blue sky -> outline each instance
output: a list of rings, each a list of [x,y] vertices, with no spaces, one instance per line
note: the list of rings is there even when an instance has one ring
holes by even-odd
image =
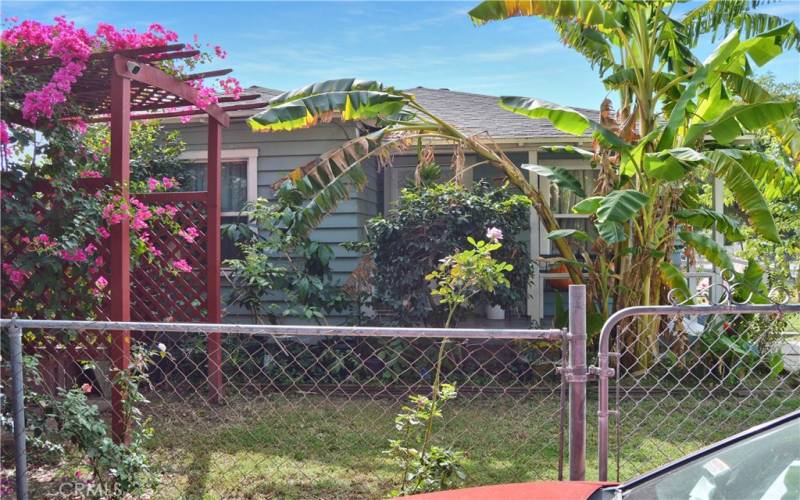
[[[476,2],[222,2],[35,2],[3,1],[2,16],[49,20],[60,13],[88,28],[94,29],[99,21],[109,22],[120,27],[143,29],[151,22],[159,22],[180,34],[182,40],[189,41],[195,33],[205,42],[222,45],[230,54],[227,60],[215,63],[215,67],[231,67],[245,87],[254,84],[286,90],[314,81],[348,76],[379,80],[404,89],[418,85],[496,95],[525,95],[574,106],[597,107],[606,94],[595,73],[581,56],[562,46],[548,23],[534,18],[518,18],[477,28],[472,25],[465,14]],[[763,69],[772,71],[781,81],[800,81],[800,54],[793,52],[775,59]],[[800,0],[788,0],[762,9],[800,22]],[[711,49],[710,43],[702,43],[697,52],[703,58]]]

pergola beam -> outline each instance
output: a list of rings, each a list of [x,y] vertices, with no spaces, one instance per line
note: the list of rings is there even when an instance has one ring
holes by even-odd
[[[112,72],[116,75],[140,82],[166,91],[191,104],[197,106],[199,99],[198,91],[193,87],[150,65],[133,60],[120,55],[114,55]],[[209,104],[203,109],[207,114],[215,119],[224,127],[229,126],[229,116],[216,104]]]

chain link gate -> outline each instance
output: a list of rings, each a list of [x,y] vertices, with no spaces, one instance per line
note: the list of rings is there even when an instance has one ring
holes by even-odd
[[[800,408],[800,373],[792,373],[784,362],[786,346],[800,347],[800,337],[793,339],[783,336],[789,321],[800,319],[800,304],[788,304],[788,292],[776,289],[769,293],[770,303],[751,304],[752,294],[737,302],[744,288],[735,283],[723,283],[718,303],[712,302],[708,289],[681,303],[662,306],[639,306],[618,311],[607,320],[600,333],[597,366],[589,369],[598,379],[598,478],[604,481],[608,479],[609,454],[613,451],[616,481],[623,482],[728,436]],[[612,416],[615,422],[611,433],[609,421]],[[679,295],[674,291],[669,294],[670,300]]]
[[[433,363],[441,341],[448,339],[443,382],[455,384],[459,396],[445,404],[438,434],[442,444],[464,452],[468,485],[561,478],[564,459],[565,387],[557,368],[565,363],[566,332],[558,329],[510,330],[233,325],[176,323],[48,321],[0,320],[2,326],[23,334],[23,351],[38,360],[39,380],[26,379],[26,398],[36,392],[54,401],[64,401],[64,390],[84,388],[90,404],[97,406],[101,420],[109,418],[109,396],[116,386],[108,345],[109,337],[123,331],[131,332],[132,367],[143,362],[136,352],[145,352],[147,380],[140,383],[142,394],[149,402],[141,404],[142,417],[155,432],[145,451],[160,479],[154,495],[159,498],[248,498],[263,496],[333,498],[375,497],[387,495],[396,479],[396,468],[385,453],[389,439],[396,439],[395,416],[410,404],[408,396],[430,394]],[[205,336],[216,331],[222,335],[223,396],[219,405],[209,398]],[[71,487],[37,480],[31,482],[31,498],[40,498],[50,490]],[[47,426],[56,426],[64,420],[63,407],[57,405],[46,411],[55,418]],[[75,481],[68,460],[57,467],[62,477]],[[29,451],[28,469],[40,474],[43,467]],[[43,416],[34,409],[29,416],[29,424]],[[26,364],[26,376],[34,371]]]

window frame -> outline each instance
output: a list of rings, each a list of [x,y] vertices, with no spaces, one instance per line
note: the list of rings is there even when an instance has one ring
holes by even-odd
[[[259,151],[256,147],[249,149],[222,149],[221,156],[222,163],[236,161],[247,161],[246,173],[247,191],[246,202],[253,202],[257,197],[258,190],[257,177],[257,163]],[[197,151],[185,151],[178,157],[182,161],[207,161],[208,156],[207,151],[199,150]],[[238,216],[246,211],[237,212],[221,212],[221,217],[229,217]]]

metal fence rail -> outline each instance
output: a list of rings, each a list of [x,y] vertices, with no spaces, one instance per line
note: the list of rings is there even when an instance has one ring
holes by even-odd
[[[800,304],[738,304],[731,301],[733,287],[729,287],[722,295],[727,304],[650,306],[634,307],[619,311],[610,317],[602,329],[599,340],[598,367],[590,369],[598,376],[598,474],[600,480],[607,480],[609,459],[614,462],[616,481],[625,481],[737,432],[800,408],[800,378],[784,369],[781,337],[790,316],[800,313]],[[614,419],[613,435],[609,429],[609,417]]]
[[[563,417],[565,389],[556,368],[564,362],[563,330],[518,330],[226,325],[213,324],[0,320],[0,326],[22,329],[27,357],[35,358],[40,381],[26,380],[26,396],[35,393],[52,401],[46,411],[28,407],[31,422],[46,420],[44,436],[56,442],[66,415],[61,415],[66,390],[82,387],[104,421],[109,423],[115,375],[112,336],[123,330],[131,332],[132,365],[147,377],[138,384],[148,402],[137,405],[154,434],[145,449],[158,480],[151,493],[158,498],[248,498],[264,496],[312,498],[384,497],[398,482],[399,471],[387,454],[388,440],[398,438],[394,417],[409,404],[409,395],[431,393],[432,368],[441,341],[447,339],[443,381],[455,384],[459,396],[445,405],[441,422],[437,424],[436,441],[465,453],[466,485],[560,478],[563,461]],[[32,499],[76,488],[75,472],[86,471],[70,456],[67,442],[67,454],[53,463],[40,451],[29,449],[30,469],[50,471],[48,482],[30,476]],[[222,398],[215,404],[208,381],[207,333],[222,333]]]

